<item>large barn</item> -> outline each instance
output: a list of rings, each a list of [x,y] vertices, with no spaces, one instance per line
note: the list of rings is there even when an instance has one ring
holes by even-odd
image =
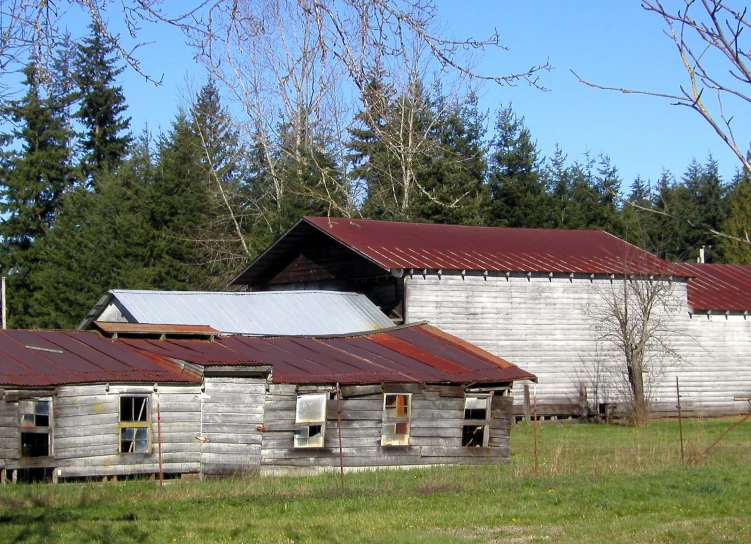
[[[591,410],[605,409],[621,400],[615,384],[598,382],[617,379],[597,374],[602,357],[618,357],[603,347],[594,314],[605,292],[613,291],[618,282],[647,281],[663,282],[670,299],[660,311],[666,316],[664,333],[671,356],[656,363],[647,379],[656,411],[675,412],[677,376],[680,381],[684,409],[697,414],[726,414],[747,411],[747,404],[736,399],[751,396],[751,324],[746,316],[751,307],[751,266],[670,264],[603,231],[514,229],[386,222],[382,221],[305,217],[232,281],[253,291],[278,290],[338,290],[364,293],[398,324],[425,320],[445,331],[528,368],[540,378],[537,393],[543,414],[580,414],[583,400]],[[516,394],[517,405],[524,401]]]
[[[346,335],[265,337],[225,336],[206,326],[169,326],[120,323],[96,323],[97,332],[1,330],[0,335],[0,478],[1,482],[44,479],[61,480],[165,475],[169,477],[247,472],[272,473],[314,473],[330,470],[446,464],[508,462],[513,381],[534,379],[533,375],[508,362],[427,325],[419,324]]]

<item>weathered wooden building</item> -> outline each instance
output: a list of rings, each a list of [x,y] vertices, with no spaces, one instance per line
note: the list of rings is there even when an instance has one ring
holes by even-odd
[[[268,337],[220,336],[211,328],[190,326],[171,327],[120,323],[96,323],[101,333],[50,331],[0,331],[0,471],[3,481],[45,478],[60,479],[154,476],[161,469],[167,477],[257,471],[263,474],[284,472],[311,473],[342,467],[346,469],[508,461],[513,381],[534,377],[510,363],[427,325],[415,325],[359,334],[321,337]]]
[[[396,322],[426,321],[482,348],[512,360],[535,373],[540,381],[537,392],[542,414],[575,414],[581,411],[582,387],[599,390],[594,410],[620,401],[615,387],[594,383],[593,372],[603,354],[591,309],[602,302],[602,295],[616,282],[641,280],[667,282],[671,300],[662,311],[669,316],[669,340],[677,358],[658,365],[648,379],[656,411],[674,412],[676,403],[675,378],[680,377],[684,409],[699,414],[724,414],[746,411],[747,404],[734,399],[751,395],[751,323],[746,317],[751,308],[751,267],[723,265],[691,265],[668,263],[605,232],[532,229],[510,229],[305,217],[232,281],[255,291],[321,289],[355,291],[365,294]]]

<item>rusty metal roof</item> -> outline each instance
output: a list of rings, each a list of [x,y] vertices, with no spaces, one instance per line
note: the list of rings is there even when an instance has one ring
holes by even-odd
[[[200,382],[199,377],[182,371],[175,362],[155,355],[135,350],[119,341],[111,340],[92,332],[1,330],[0,335],[0,384],[23,387],[42,387],[78,383],[121,382]]]
[[[743,265],[684,263],[678,266],[686,276],[692,276],[688,282],[688,305],[695,310],[744,311],[751,311],[751,266]]]
[[[381,331],[352,335],[317,337],[253,337],[239,336],[223,337],[212,343],[193,340],[179,340],[153,341],[142,339],[125,339],[119,341],[150,353],[170,357],[203,366],[236,365],[271,365],[273,381],[279,383],[370,383],[393,382],[460,383],[508,382],[514,380],[535,379],[533,375],[502,359],[428,325],[418,324]]]
[[[317,217],[305,217],[233,280],[234,284],[251,284],[263,269],[273,266],[276,259],[282,259],[297,247],[298,252],[303,250],[304,235],[312,227],[332,238],[386,271],[394,269],[431,269],[485,271],[633,274],[664,274],[669,272],[670,264],[604,231],[482,227]]]

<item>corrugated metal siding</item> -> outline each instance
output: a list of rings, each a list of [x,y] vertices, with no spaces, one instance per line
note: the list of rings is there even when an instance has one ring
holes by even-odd
[[[273,381],[277,383],[341,383],[345,384],[393,382],[463,383],[480,382],[500,382],[534,378],[531,374],[506,361],[477,348],[467,349],[463,341],[424,325],[412,326],[354,336],[334,337],[257,337],[237,336],[221,338],[212,343],[192,340],[177,340],[155,341],[132,339],[120,340],[128,345],[151,353],[183,360],[203,366],[238,364],[271,365]]]
[[[183,292],[112,290],[112,301],[124,310],[122,314],[131,316],[138,323],[185,325],[207,325],[227,334],[278,335],[304,335],[343,334],[381,329],[393,326],[393,322],[363,295],[351,293],[312,291],[290,291],[249,293],[241,292]]]
[[[688,263],[679,265],[686,275],[694,276],[688,282],[688,305],[695,310],[719,310],[742,311],[751,310],[751,266],[742,265],[709,264]]]
[[[0,384],[27,387],[36,387],[80,383],[90,383],[116,381],[123,382],[200,382],[200,378],[182,372],[175,363],[152,354],[144,354],[121,343],[104,338],[96,334],[84,332],[6,330],[0,332]]]

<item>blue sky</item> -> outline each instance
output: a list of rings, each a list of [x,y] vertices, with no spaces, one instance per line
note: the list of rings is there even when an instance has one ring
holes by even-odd
[[[686,78],[673,44],[663,33],[664,24],[657,16],[644,12],[637,2],[586,0],[565,3],[551,0],[487,0],[461,1],[440,0],[440,13],[446,32],[457,37],[485,37],[497,28],[508,51],[492,50],[479,59],[478,69],[488,74],[507,74],[549,60],[555,69],[542,75],[541,82],[550,90],[545,93],[522,83],[512,88],[486,84],[480,89],[481,106],[492,111],[510,102],[517,114],[524,116],[542,155],[550,155],[558,143],[571,160],[583,160],[585,152],[608,155],[618,169],[626,189],[637,175],[655,181],[663,169],[671,170],[679,178],[693,158],[704,163],[710,152],[719,163],[721,175],[728,182],[739,162],[700,117],[686,107],[672,106],[666,100],[591,89],[579,83],[570,70],[589,80],[605,85],[675,93]],[[163,75],[163,86],[155,87],[133,72],[125,74],[123,80],[133,130],[137,132],[147,125],[153,130],[168,127],[189,86],[198,89],[204,78],[203,69],[193,61],[191,52],[176,29],[160,26],[157,33],[146,27],[144,37],[155,42],[140,50],[144,70],[155,77]],[[751,132],[738,134],[742,148],[751,143]]]

